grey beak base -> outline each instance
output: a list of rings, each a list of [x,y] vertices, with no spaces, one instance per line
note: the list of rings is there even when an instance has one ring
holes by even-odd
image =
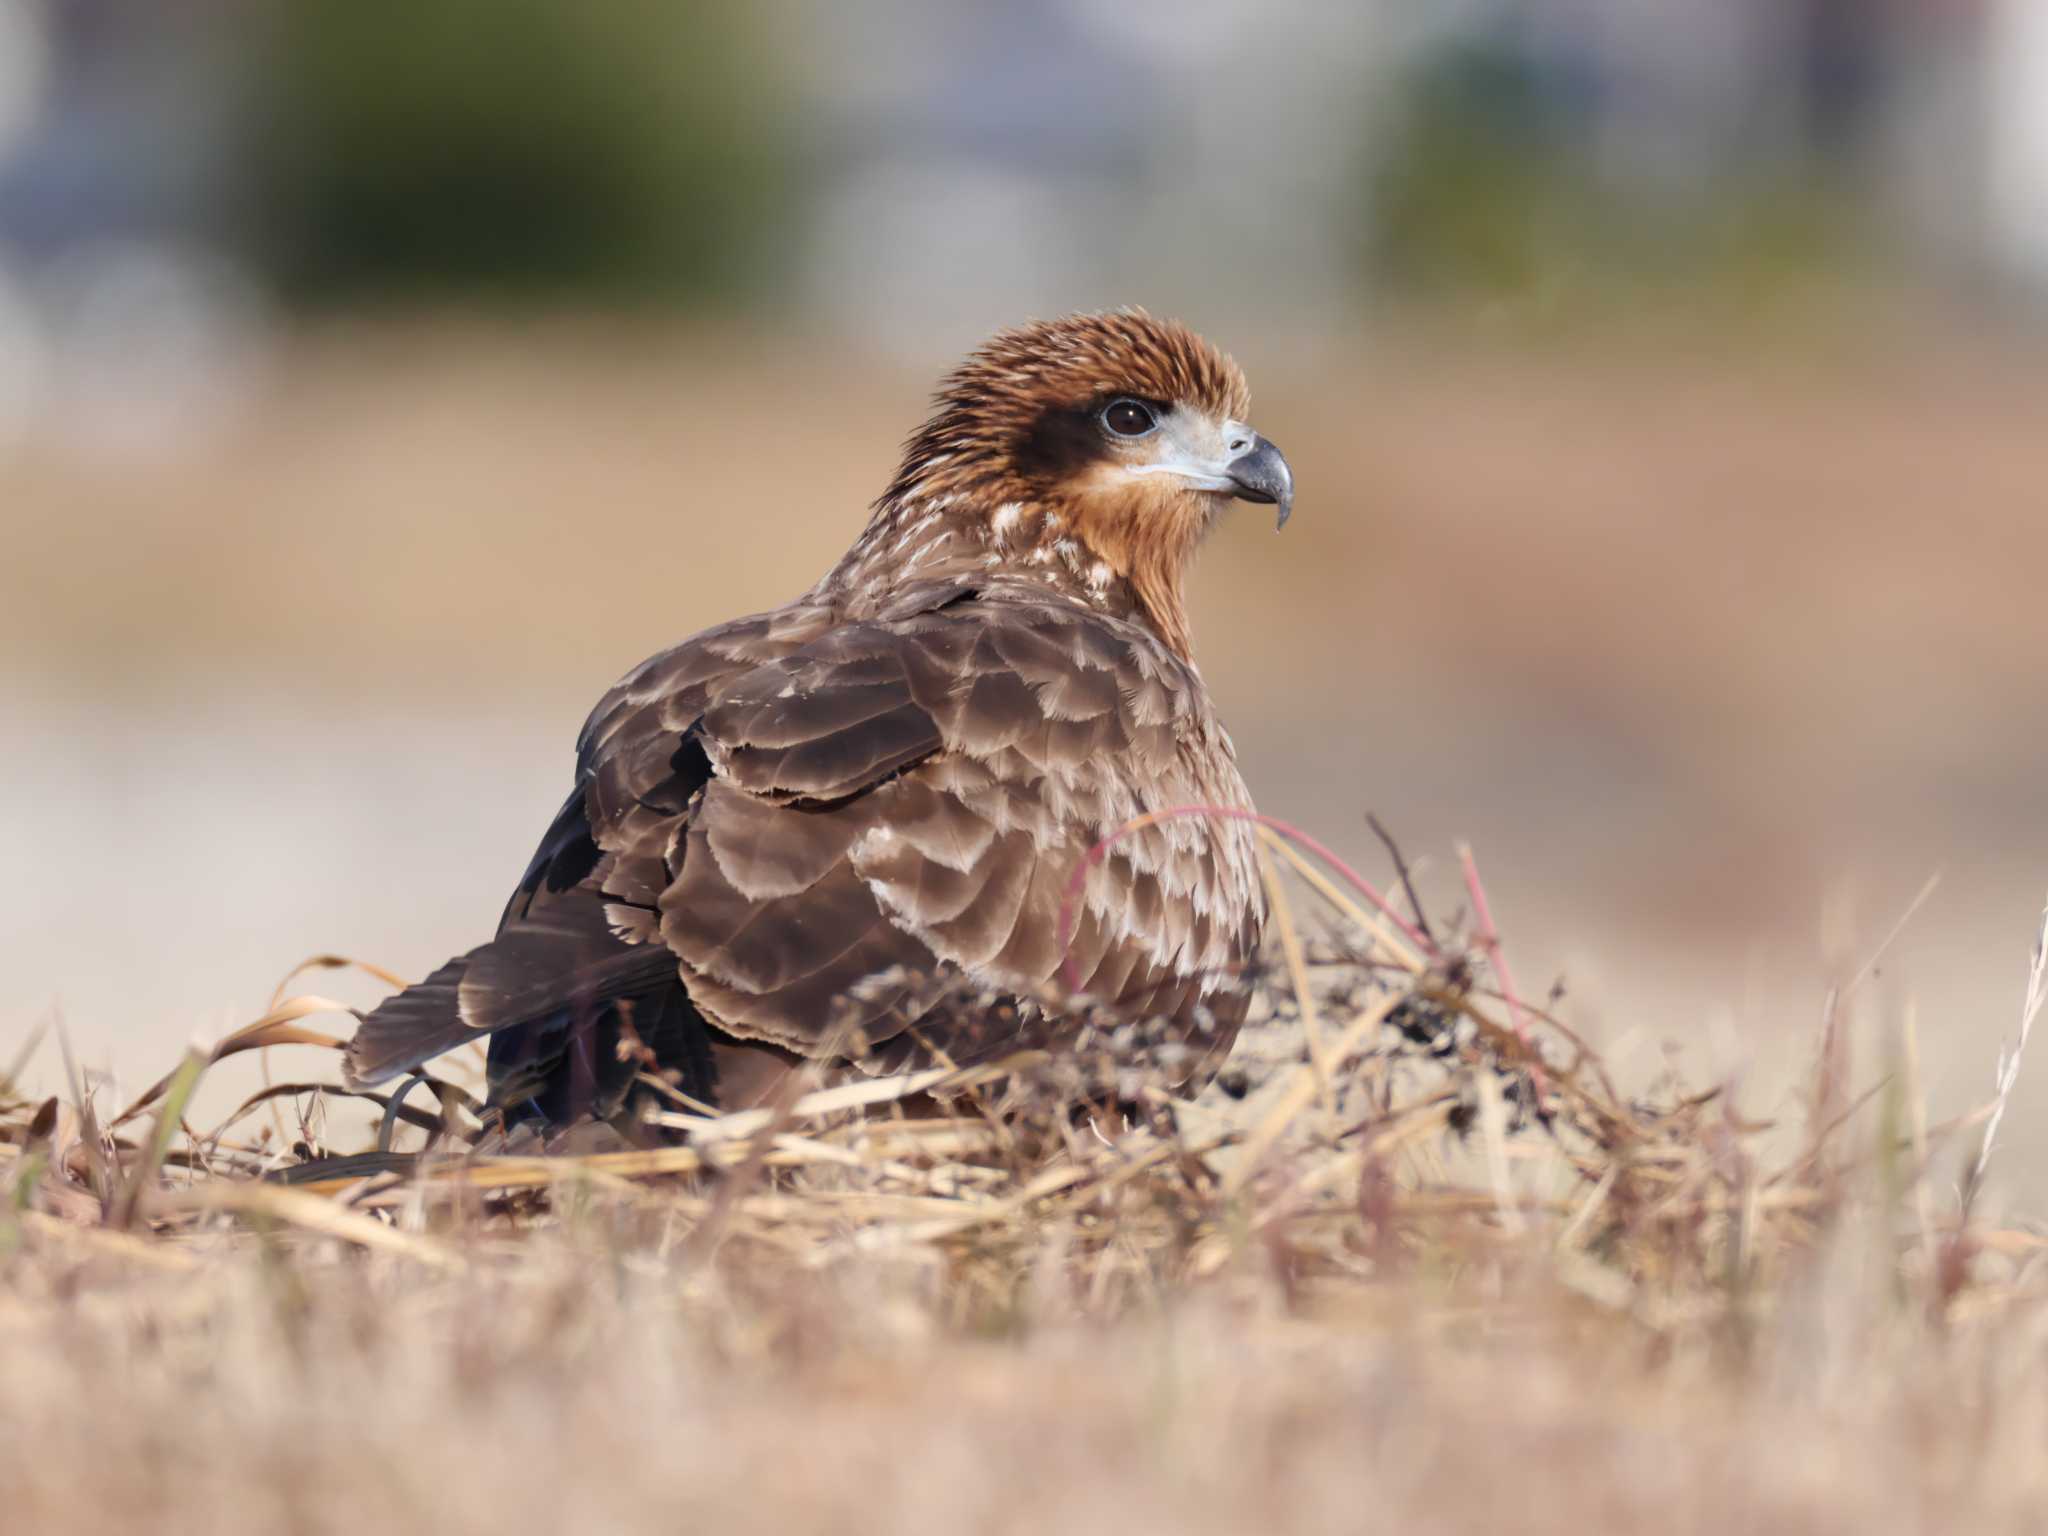
[[[1290,467],[1278,448],[1262,436],[1255,436],[1251,446],[1230,462],[1227,472],[1234,488],[1231,494],[1238,499],[1277,506],[1276,529],[1284,527],[1290,515],[1293,498],[1293,482]]]

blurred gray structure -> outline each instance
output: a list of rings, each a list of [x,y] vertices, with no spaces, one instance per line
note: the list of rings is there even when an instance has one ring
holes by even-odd
[[[785,216],[746,196],[706,204],[697,238],[778,252],[740,302],[829,315],[854,334],[944,352],[997,317],[1134,299],[1309,328],[1417,272],[1539,288],[1591,260],[1599,288],[1653,251],[1703,246],[1719,209],[1752,205],[1843,226],[1800,260],[1841,261],[1963,288],[1995,275],[2019,290],[2048,287],[2048,5],[2041,0],[1462,0],[1438,6],[1305,0],[1191,0],[1156,8],[1115,0],[880,0],[859,6],[792,0],[742,13],[778,74],[769,104],[795,211],[766,232],[739,223]],[[267,190],[246,172],[267,134],[262,73],[280,67],[256,6],[165,6],[136,0],[0,0],[0,432],[56,393],[147,426],[164,399],[207,400],[158,376],[197,371],[230,395],[274,253],[248,240]],[[618,27],[644,26],[648,51],[706,48],[702,8],[617,7]],[[391,58],[405,57],[448,0],[392,11]],[[405,122],[377,124],[373,102],[362,120],[393,131],[337,153],[406,155]],[[758,123],[692,119],[708,156]],[[561,267],[564,303],[609,301],[577,290],[574,259]],[[375,160],[344,167],[356,187],[379,183]],[[531,9],[508,8],[490,24],[514,29]],[[602,179],[611,167],[584,162],[565,173]],[[545,82],[502,98],[537,105]],[[372,200],[361,219],[405,218]]]
[[[2048,278],[2048,6],[2029,0],[1476,0],[1437,6],[1200,0],[1168,10],[1094,0],[1025,7],[993,0],[950,6],[895,0],[873,8],[821,7],[805,35],[810,99],[829,144],[807,278],[814,298],[877,334],[900,336],[937,323],[952,341],[992,313],[1024,313],[1136,294],[1199,295],[1204,313],[1256,306],[1264,319],[1316,323],[1399,280],[1376,252],[1416,237],[1401,221],[1443,222],[1421,258],[1457,266],[1457,244],[1529,239],[1510,222],[1547,216],[1514,200],[1559,201],[1566,264],[1591,256],[1622,272],[1656,248],[1660,229],[1678,249],[1706,244],[1748,203],[1790,214],[1827,239],[1799,259],[1967,289],[1983,277]],[[1430,86],[1462,78],[1461,122],[1430,138]],[[1460,148],[1498,164],[1466,192],[1456,182]],[[1391,194],[1420,182],[1432,190],[1420,205]],[[1519,163],[1534,190],[1512,184]]]
[[[236,259],[231,241],[239,82],[220,6],[160,7],[114,0],[0,0],[0,445],[31,427],[51,427],[97,457],[155,453],[199,433],[229,411],[249,386],[260,325],[260,280]]]

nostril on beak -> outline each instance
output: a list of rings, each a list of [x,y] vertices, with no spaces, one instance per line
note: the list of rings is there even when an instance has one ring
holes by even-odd
[[[1238,454],[1247,450],[1251,445],[1250,438],[1241,436],[1232,439],[1227,446],[1232,454]]]

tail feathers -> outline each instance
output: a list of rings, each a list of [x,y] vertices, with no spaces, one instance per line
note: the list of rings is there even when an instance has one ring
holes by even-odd
[[[385,1000],[361,1023],[344,1059],[344,1078],[350,1087],[366,1087],[413,1068],[447,1050],[567,1008],[587,1007],[640,990],[655,982],[676,980],[676,958],[662,945],[624,946],[605,936],[600,949],[574,929],[531,922],[445,964],[421,982]]]
[[[364,1088],[409,1070],[454,1047],[481,1038],[482,1032],[463,1021],[459,998],[460,983],[472,962],[488,945],[446,963],[422,981],[385,1000],[364,1019],[345,1051],[343,1077],[350,1088]]]

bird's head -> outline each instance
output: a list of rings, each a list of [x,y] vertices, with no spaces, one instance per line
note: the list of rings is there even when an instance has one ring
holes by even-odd
[[[1221,511],[1234,499],[1275,505],[1279,526],[1287,522],[1293,499],[1292,472],[1277,448],[1248,426],[1249,394],[1242,372],[1230,358],[1180,323],[1155,319],[1139,310],[1119,310],[1028,325],[996,334],[943,381],[933,417],[912,438],[884,503],[939,500],[981,523],[994,547],[1025,560],[1055,551],[1099,581],[1126,581],[1169,643],[1186,653],[1188,631],[1180,587],[1189,559]]]

